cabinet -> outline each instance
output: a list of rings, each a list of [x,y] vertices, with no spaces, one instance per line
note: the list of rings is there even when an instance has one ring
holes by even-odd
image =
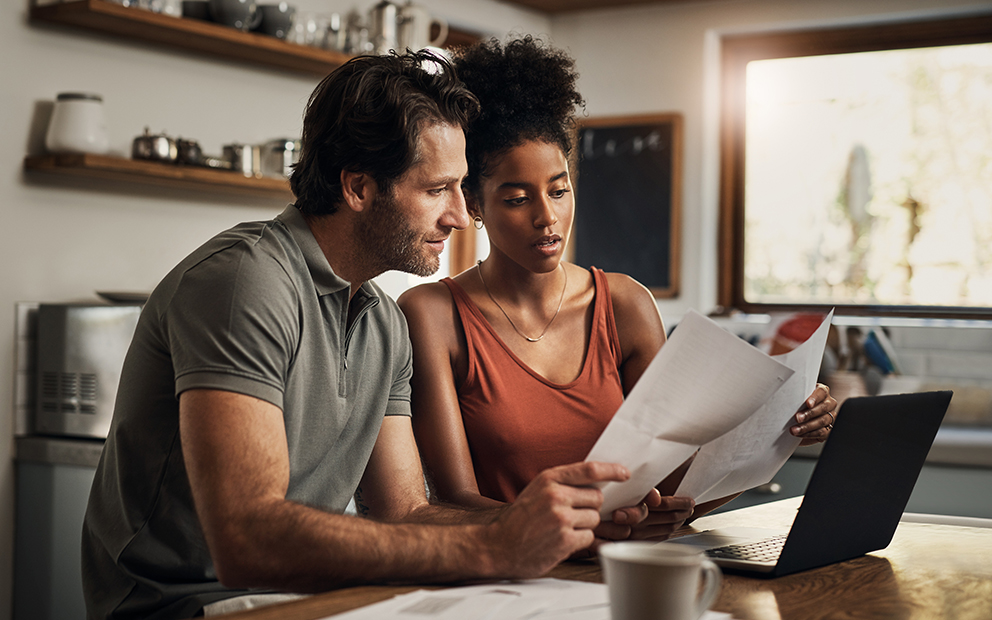
[[[81,571],[81,531],[89,494],[104,441],[65,438],[19,437],[16,441],[16,511],[15,520],[13,620],[53,620],[69,618],[85,618]]]

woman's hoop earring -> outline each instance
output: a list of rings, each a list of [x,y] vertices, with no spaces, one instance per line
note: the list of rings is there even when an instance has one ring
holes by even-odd
[[[474,226],[477,230],[481,230],[483,228],[484,224],[482,217],[476,216],[473,221],[474,221]]]

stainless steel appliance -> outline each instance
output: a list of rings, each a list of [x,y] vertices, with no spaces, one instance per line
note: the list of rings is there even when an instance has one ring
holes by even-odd
[[[40,304],[37,316],[37,353],[36,364],[34,433],[105,438],[109,431],[117,389],[125,356],[135,329],[141,308],[139,304]]]

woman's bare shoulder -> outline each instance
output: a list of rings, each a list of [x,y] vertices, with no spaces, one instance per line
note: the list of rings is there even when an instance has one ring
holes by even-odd
[[[436,353],[453,354],[459,350],[459,323],[452,295],[444,283],[436,282],[419,285],[407,290],[396,300],[406,317],[410,335],[415,351],[419,351],[419,355],[428,357]]]
[[[452,296],[446,285],[440,282],[434,282],[419,285],[408,289],[397,298],[397,303],[406,316],[412,328],[415,323],[424,324],[436,328],[451,324],[454,311],[454,304]]]
[[[615,311],[619,308],[621,310],[650,309],[657,310],[654,296],[648,288],[630,276],[625,274],[612,272],[604,272],[609,288]]]
[[[446,285],[441,282],[432,282],[430,283],[421,284],[404,291],[397,299],[397,303],[405,312],[409,309],[414,310],[418,310],[425,306],[429,308],[439,304],[451,305],[451,295]]]

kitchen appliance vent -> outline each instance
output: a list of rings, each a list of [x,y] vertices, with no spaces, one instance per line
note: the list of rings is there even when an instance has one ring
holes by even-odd
[[[41,379],[41,409],[47,413],[80,413],[92,415],[96,413],[98,380],[96,374],[90,373],[77,373],[50,371],[43,371]]]
[[[131,304],[39,304],[37,323],[37,365],[34,428],[36,433],[105,438],[109,430],[124,358],[134,332],[142,306]]]

